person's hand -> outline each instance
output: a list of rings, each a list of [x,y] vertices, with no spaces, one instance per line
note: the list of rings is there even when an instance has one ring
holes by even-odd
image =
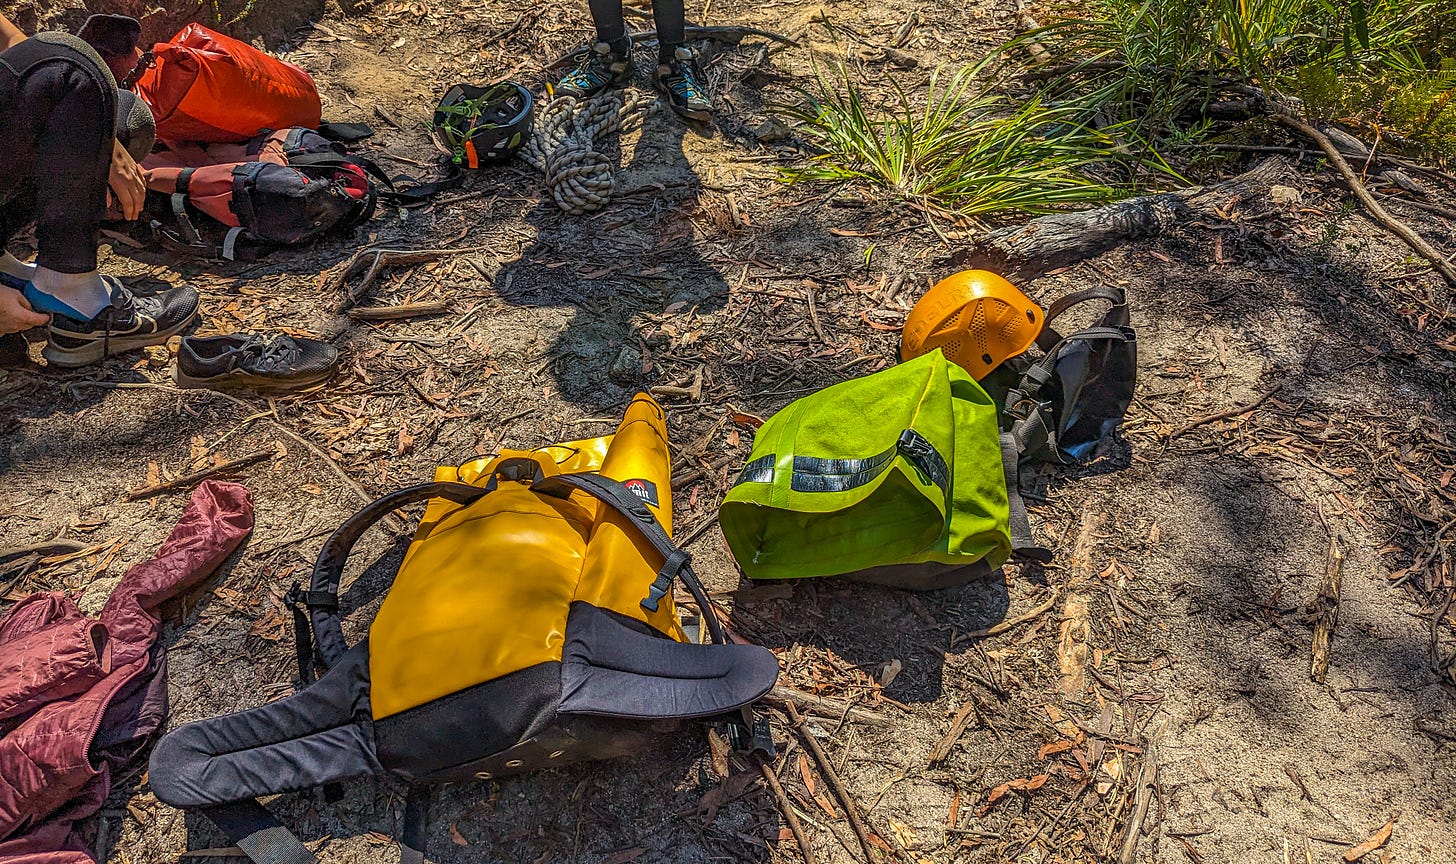
[[[138,219],[145,201],[147,179],[145,171],[139,167],[119,141],[114,141],[109,178],[109,186],[115,198],[115,202],[123,217],[129,221]]]
[[[7,287],[0,287],[0,335],[16,333],[47,324],[50,316],[34,311],[20,292]]]

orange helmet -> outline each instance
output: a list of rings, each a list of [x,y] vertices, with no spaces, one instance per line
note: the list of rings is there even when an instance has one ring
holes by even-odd
[[[952,275],[933,286],[914,306],[904,325],[900,350],[902,360],[909,360],[939,348],[949,360],[965,369],[979,381],[1006,359],[1019,355],[1033,344],[1044,323],[1043,310],[1003,277],[985,270],[969,270]]]

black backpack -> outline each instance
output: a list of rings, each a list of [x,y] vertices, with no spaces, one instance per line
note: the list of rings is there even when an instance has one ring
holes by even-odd
[[[1020,489],[1020,471],[1043,464],[1070,465],[1086,460],[1118,429],[1132,400],[1136,381],[1136,334],[1132,327],[1124,288],[1101,286],[1072,292],[1051,303],[1036,343],[1039,357],[1026,353],[1005,361],[980,383],[1002,408],[1001,419],[1003,461],[1011,502],[1011,528],[1014,550],[1036,560],[1050,560],[1050,552],[1033,542]],[[1109,307],[1089,326],[1064,335],[1052,326],[1058,318],[1079,305],[1103,301]]]

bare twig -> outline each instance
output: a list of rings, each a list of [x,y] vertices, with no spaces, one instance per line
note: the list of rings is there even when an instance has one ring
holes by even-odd
[[[1431,262],[1432,266],[1452,285],[1456,287],[1456,266],[1405,223],[1391,216],[1365,187],[1353,169],[1328,136],[1309,124],[1289,113],[1287,108],[1276,106],[1275,115],[1278,120],[1312,140],[1319,146],[1340,174],[1351,191],[1377,222],[1400,238],[1414,251]]]
[[[1262,394],[1249,404],[1224,411],[1196,418],[1168,435],[1169,441],[1201,425],[1246,414],[1254,411],[1283,387],[1282,382]]]
[[[870,832],[859,810],[858,804],[845,787],[831,761],[818,742],[805,726],[803,719],[791,702],[786,707],[795,730],[806,748],[814,759],[819,770],[831,788],[848,818],[869,864],[874,864],[879,860],[870,839]]]
[[[167,492],[190,488],[211,477],[234,472],[240,469],[279,455],[278,451],[269,449],[259,451],[213,466],[187,474],[174,480],[153,485],[135,488],[125,493],[124,500],[132,501]]]
[[[760,756],[756,760],[766,783],[775,797],[778,808],[786,821],[795,839],[805,864],[817,864],[816,857],[795,811],[772,767]]]
[[[0,561],[6,560],[36,553],[43,553],[62,552],[73,553],[88,548],[85,544],[76,541],[64,539],[55,539],[53,540],[16,546],[0,547]]]
[[[767,702],[784,706],[795,705],[808,713],[835,720],[847,719],[868,725],[880,727],[889,727],[893,725],[891,718],[870,710],[854,706],[848,702],[830,697],[823,697],[805,693],[783,685],[776,685],[765,698]]]
[[[448,312],[450,308],[448,302],[428,301],[380,307],[362,307],[350,309],[348,313],[352,319],[364,321],[386,321],[442,314]]]
[[[1312,646],[1311,680],[1324,683],[1331,661],[1331,650],[1334,632],[1338,624],[1341,584],[1344,560],[1344,553],[1340,547],[1338,537],[1332,536],[1329,543],[1325,574],[1314,599],[1308,608],[1308,615],[1315,625]]]
[[[955,642],[970,638],[983,638],[999,635],[1016,627],[1034,620],[1052,609],[1061,593],[1060,589],[1055,589],[1046,601],[1028,612],[1016,618],[1003,621],[993,626],[956,635]]]
[[[1134,808],[1127,827],[1118,864],[1132,864],[1135,857],[1138,840],[1150,805],[1157,772],[1157,733],[1147,743],[1140,761],[1136,789],[1134,795]]]

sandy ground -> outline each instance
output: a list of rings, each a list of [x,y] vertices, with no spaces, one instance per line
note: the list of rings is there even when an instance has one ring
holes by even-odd
[[[1090,466],[1046,478],[1032,502],[1038,529],[1059,554],[1047,569],[1015,566],[988,583],[920,595],[831,582],[753,588],[740,578],[715,527],[691,544],[699,568],[745,630],[781,654],[787,685],[857,701],[887,725],[810,721],[878,833],[903,861],[1117,862],[1143,789],[1140,840],[1123,862],[1331,861],[1393,820],[1390,843],[1365,859],[1432,864],[1456,860],[1453,819],[1450,579],[1437,529],[1449,523],[1451,326],[1446,290],[1395,241],[1363,219],[1311,159],[1291,197],[1230,200],[1229,218],[1126,247],[1022,287],[1044,301],[1094,281],[1127,287],[1140,337],[1140,390],[1120,445]],[[539,179],[525,165],[485,171],[425,209],[385,211],[358,234],[238,266],[186,261],[116,243],[104,266],[140,287],[187,279],[205,292],[207,330],[288,330],[332,339],[346,353],[345,372],[323,392],[269,402],[171,390],[165,371],[133,356],[77,373],[12,368],[0,382],[0,532],[18,543],[61,536],[120,547],[65,567],[41,568],[9,592],[66,587],[95,607],[123,571],[156,548],[184,504],[182,494],[122,504],[121,492],[208,459],[282,444],[288,455],[246,473],[259,510],[252,543],[168,621],[174,724],[249,707],[292,691],[293,646],[283,592],[306,573],[325,533],[372,497],[482,452],[604,433],[637,387],[702,385],[700,398],[667,397],[675,448],[679,537],[709,519],[751,445],[752,427],[733,415],[768,415],[807,391],[893,363],[897,324],[927,283],[950,272],[955,248],[874,192],[781,185],[774,168],[797,153],[769,124],[765,105],[794,98],[826,57],[865,50],[863,81],[923,83],[930,63],[971,61],[1010,31],[1012,5],[744,3],[689,3],[692,20],[776,29],[806,47],[768,51],[752,38],[710,60],[724,114],[712,129],[690,129],[660,110],[607,148],[619,166],[617,201],[597,215],[567,218],[542,198]],[[699,803],[719,785],[701,733],[691,730],[644,756],[441,791],[431,812],[430,858],[443,862],[797,861],[772,798],[755,784],[707,820]],[[445,6],[426,2],[291,8],[299,21],[260,6],[236,26],[316,74],[330,119],[374,125],[370,151],[392,170],[427,174],[434,159],[422,124],[444,84],[509,76],[539,82],[541,64],[586,37],[585,9],[512,2]],[[358,781],[338,803],[312,795],[281,796],[271,806],[330,862],[392,862],[403,801],[392,783]],[[466,250],[435,263],[390,272],[367,303],[445,300],[450,315],[370,326],[334,314],[328,279],[360,243]],[[135,779],[112,797],[113,862],[153,862],[225,843],[207,822],[164,807]],[[823,862],[863,860],[842,813],[820,806],[802,778],[800,747],[780,721],[781,773]],[[1347,556],[1333,666],[1324,686],[1309,680],[1310,629],[1299,613],[1316,592],[1332,534]],[[360,547],[346,604],[357,635],[404,548],[399,538],[378,532]],[[923,65],[895,70],[874,49],[894,39],[913,10],[920,16],[904,45]],[[1435,243],[1454,248],[1450,222],[1401,209]],[[992,638],[963,635],[1041,607],[1056,592],[1049,611]],[[1193,419],[1249,404],[1279,386],[1255,411],[1171,435]],[[938,763],[930,755],[968,704],[973,718]],[[878,682],[892,660],[904,668],[887,687]],[[1062,665],[1080,641],[1087,664]],[[1037,788],[995,793],[1018,778]]]

